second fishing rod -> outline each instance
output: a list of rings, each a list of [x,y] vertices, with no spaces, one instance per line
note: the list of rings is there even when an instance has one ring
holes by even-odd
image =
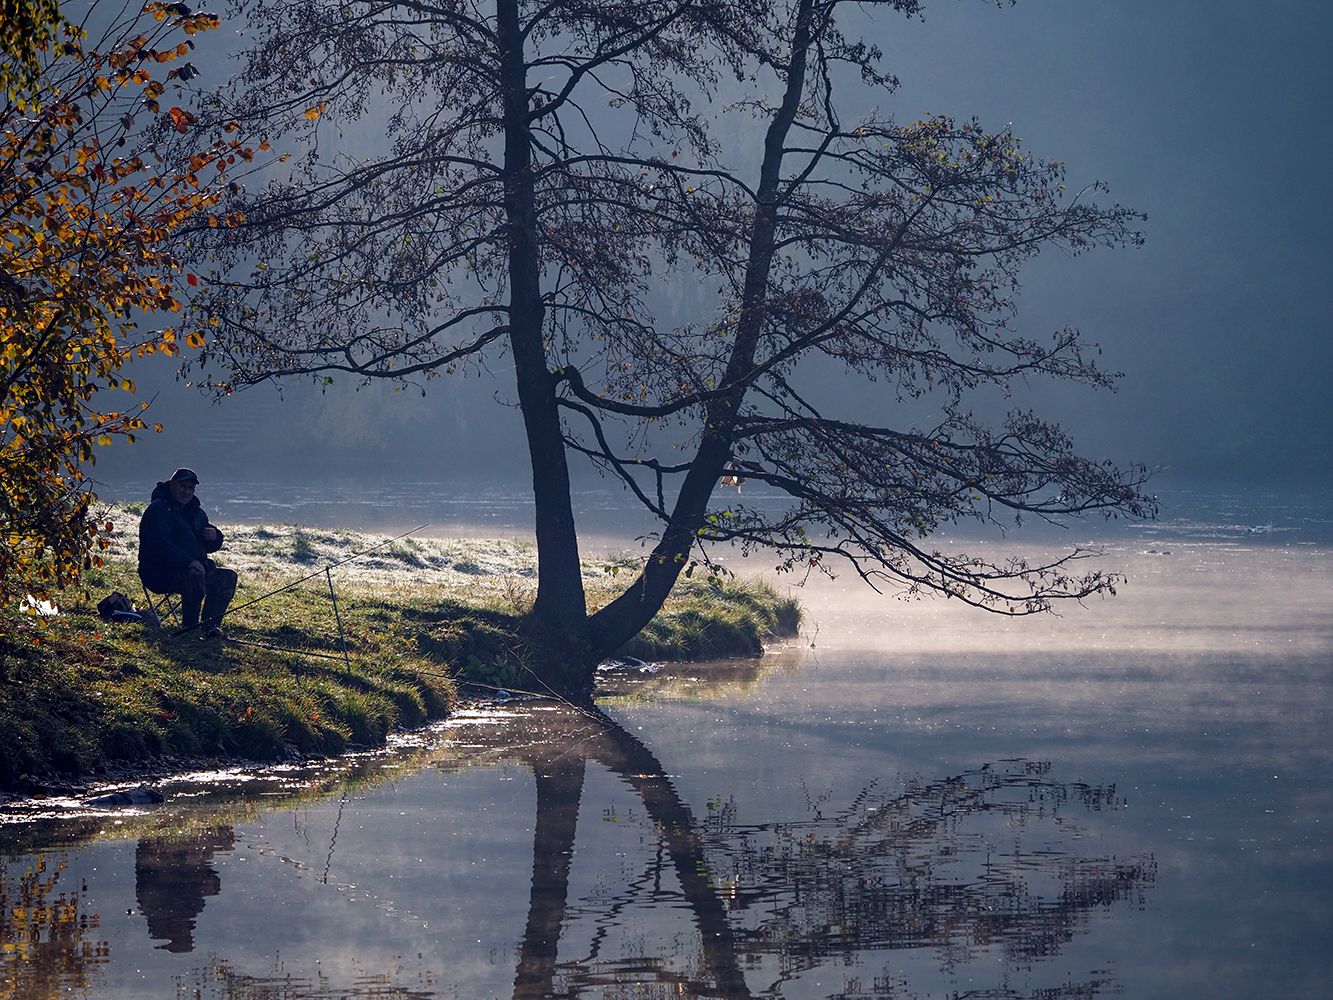
[[[384,540],[334,562],[327,564],[319,569],[227,610],[227,616],[232,617],[237,612],[292,589],[307,581],[319,576],[328,574],[332,570],[431,526],[428,522],[393,537]],[[202,623],[181,628],[172,633],[173,637],[184,635],[200,628]]]

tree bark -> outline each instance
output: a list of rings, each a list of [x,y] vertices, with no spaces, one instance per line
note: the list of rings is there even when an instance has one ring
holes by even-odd
[[[586,606],[570,491],[570,481],[553,376],[549,371],[543,337],[544,311],[540,283],[540,264],[525,59],[517,0],[498,0],[497,21],[503,83],[504,148],[504,201],[509,230],[510,336],[520,408],[523,416],[531,463],[538,556],[538,593],[528,620],[538,633],[556,631],[577,641],[585,630]]]

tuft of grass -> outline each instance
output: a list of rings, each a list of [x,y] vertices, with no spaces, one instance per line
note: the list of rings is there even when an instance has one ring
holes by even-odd
[[[318,555],[311,537],[303,531],[297,531],[292,538],[291,557],[295,562],[308,564],[314,562]]]
[[[409,612],[407,617],[417,623],[416,641],[421,652],[438,662],[450,664],[459,680],[503,687],[524,687],[530,680],[526,645],[519,634],[517,618],[495,606],[481,607],[447,598],[428,611]]]
[[[718,659],[761,656],[766,642],[797,635],[802,612],[796,599],[781,596],[767,583],[744,581],[713,582],[686,580],[679,584],[661,613],[633,639],[620,649],[618,654],[646,660],[665,661]]]

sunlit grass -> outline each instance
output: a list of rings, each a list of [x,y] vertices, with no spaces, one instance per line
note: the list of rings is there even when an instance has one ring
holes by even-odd
[[[62,594],[59,616],[36,618],[0,609],[0,788],[58,776],[89,776],[123,764],[163,758],[268,760],[336,754],[351,747],[382,745],[389,731],[444,716],[456,701],[455,679],[540,691],[532,659],[515,626],[535,597],[535,554],[531,547],[509,540],[399,539],[326,574],[321,569],[382,542],[384,538],[352,532],[264,526],[229,528],[221,561],[240,572],[240,586],[225,624],[227,641],[176,634],[173,620],[159,627],[101,622],[95,602],[112,591],[124,592],[141,609],[147,603],[134,568],[133,531],[122,532],[106,566],[86,573],[83,590]],[[761,583],[684,581],[659,618],[621,652],[647,661],[756,656],[771,637],[795,634],[800,608]],[[611,600],[635,566],[628,557],[587,565],[585,583],[592,606]],[[122,525],[138,521],[131,511],[121,512]],[[306,575],[312,578],[266,597]]]
[[[698,582],[690,580],[679,584],[667,607],[619,652],[647,661],[697,660],[760,656],[765,643],[775,638],[795,636],[800,624],[800,605],[794,598],[781,596],[766,583],[745,581]]]
[[[197,631],[177,636],[171,624],[156,629],[137,624],[108,624],[95,617],[95,598],[114,589],[142,598],[132,565],[116,562],[88,577],[89,596],[66,593],[61,616],[36,619],[5,611],[0,618],[0,740],[0,785],[13,785],[25,775],[87,775],[120,763],[160,757],[233,757],[256,760],[337,753],[354,746],[378,746],[394,726],[413,726],[444,715],[457,699],[448,666],[422,653],[414,631],[402,627],[400,613],[407,591],[388,597],[371,588],[348,586],[338,596],[343,629],[340,635],[328,590],[305,584],[247,608],[226,623],[229,642],[201,638]],[[280,583],[271,576],[251,576],[237,593],[237,605]]]

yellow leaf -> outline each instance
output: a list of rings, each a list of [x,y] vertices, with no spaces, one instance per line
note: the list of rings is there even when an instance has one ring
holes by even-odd
[[[327,104],[326,102],[321,102],[313,107],[306,109],[304,113],[305,118],[310,121],[317,121],[325,111]]]

